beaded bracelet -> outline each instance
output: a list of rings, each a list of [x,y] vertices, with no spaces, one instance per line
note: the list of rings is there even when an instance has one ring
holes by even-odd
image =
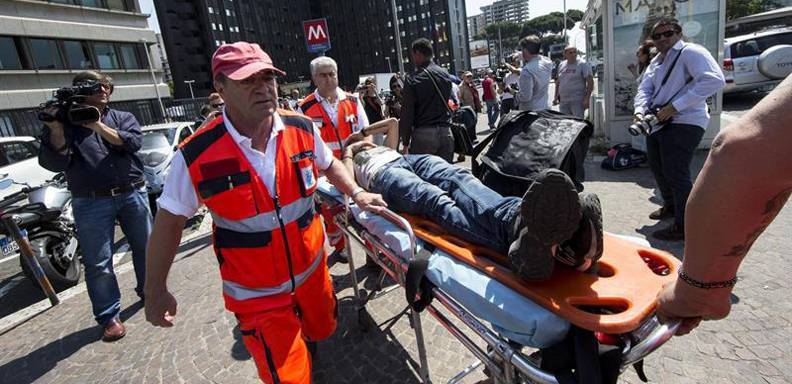
[[[687,275],[684,271],[680,269],[678,274],[680,279],[688,284],[697,288],[703,289],[707,289],[728,288],[733,287],[736,283],[739,277],[735,276],[734,278],[728,280],[722,281],[704,282],[696,280]]]

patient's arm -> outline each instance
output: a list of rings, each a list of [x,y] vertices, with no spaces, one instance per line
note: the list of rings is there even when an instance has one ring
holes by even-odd
[[[382,133],[386,134],[384,145],[393,149],[397,149],[399,137],[398,132],[398,120],[394,118],[388,118],[363,128],[362,130],[351,135],[347,140],[348,144],[354,143],[363,140],[373,135]]]

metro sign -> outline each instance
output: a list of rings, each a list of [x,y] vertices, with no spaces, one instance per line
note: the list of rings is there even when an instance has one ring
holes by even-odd
[[[320,19],[315,19],[303,21],[303,27],[308,51],[314,53],[324,52],[330,49],[331,47],[326,19],[322,18]]]

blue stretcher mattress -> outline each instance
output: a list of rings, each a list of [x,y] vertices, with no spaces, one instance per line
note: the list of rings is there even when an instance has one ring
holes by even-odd
[[[497,281],[462,262],[457,261],[450,255],[438,249],[430,257],[426,275],[429,280],[445,293],[457,301],[475,316],[491,324],[494,330],[507,338],[520,344],[536,348],[548,347],[562,340],[567,333],[570,326],[568,321],[547,310]],[[410,242],[407,233],[383,217],[360,209],[353,204],[351,209],[357,221],[398,255],[407,260],[410,256]],[[319,179],[318,189],[325,195],[334,197],[338,202],[342,202],[342,195],[324,178]],[[417,239],[418,243],[416,253],[420,251],[424,243],[421,239]]]

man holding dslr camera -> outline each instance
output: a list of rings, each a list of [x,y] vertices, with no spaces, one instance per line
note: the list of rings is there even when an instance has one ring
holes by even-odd
[[[684,239],[684,216],[686,202],[692,188],[690,165],[694,153],[709,123],[709,114],[706,99],[721,89],[725,84],[723,74],[718,64],[706,48],[699,45],[682,41],[682,28],[676,19],[664,16],[653,25],[651,37],[660,53],[650,62],[634,100],[634,123],[630,133],[637,134],[642,133],[647,135],[647,149],[650,166],[664,201],[663,206],[649,216],[655,220],[674,217],[674,224],[652,234],[656,239],[672,241]]]
[[[141,160],[135,154],[141,147],[142,133],[138,122],[131,113],[114,110],[107,106],[114,87],[110,77],[94,71],[86,71],[75,75],[72,86],[79,89],[93,89],[90,94],[70,99],[71,111],[78,109],[89,113],[80,113],[79,117],[91,116],[91,109],[99,119],[89,122],[75,121],[76,113],[64,113],[64,104],[46,109],[40,117],[44,121],[39,158],[40,165],[54,172],[65,172],[72,198],[73,211],[85,272],[86,283],[96,321],[103,327],[103,341],[115,341],[125,336],[125,328],[119,319],[120,305],[120,292],[113,268],[112,248],[116,218],[129,243],[137,281],[136,292],[142,301],[145,275],[145,248],[152,225]]]

